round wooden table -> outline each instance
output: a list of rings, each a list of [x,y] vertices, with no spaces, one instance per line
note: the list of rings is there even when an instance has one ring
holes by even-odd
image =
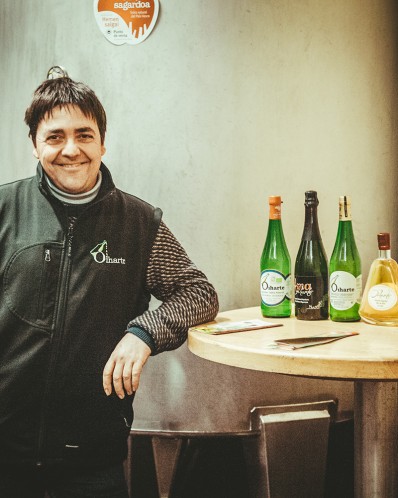
[[[189,331],[188,346],[191,351],[200,357],[223,364],[243,368],[296,376],[313,377],[324,379],[353,380],[355,387],[354,417],[355,421],[355,498],[393,498],[398,496],[398,400],[398,327],[385,327],[368,325],[362,322],[340,323],[328,320],[320,321],[300,321],[293,317],[286,319],[267,318],[263,320],[284,324],[280,327],[218,335],[209,335],[193,330]],[[294,350],[273,349],[269,345],[276,339],[309,336],[332,331],[354,331],[360,334],[330,343],[313,347]],[[216,322],[236,321],[262,318],[259,307],[224,312],[217,315]]]

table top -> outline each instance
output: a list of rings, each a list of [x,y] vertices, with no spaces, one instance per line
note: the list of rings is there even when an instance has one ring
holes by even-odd
[[[280,327],[216,335],[211,335],[193,330],[189,330],[188,347],[193,353],[200,357],[223,364],[248,369],[299,376],[347,380],[398,380],[398,327],[373,326],[362,322],[334,322],[330,320],[310,321],[298,320],[294,317],[281,319],[275,318],[263,318],[266,321],[284,324]],[[275,339],[309,336],[332,331],[354,331],[360,334],[327,344],[294,350],[273,349],[268,347]],[[235,310],[220,313],[214,322],[236,321],[262,318],[260,306]]]

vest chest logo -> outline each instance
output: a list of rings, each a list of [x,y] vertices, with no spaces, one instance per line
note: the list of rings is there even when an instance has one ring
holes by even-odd
[[[96,245],[90,252],[93,257],[94,261],[99,264],[126,264],[126,260],[120,257],[118,258],[113,258],[109,256],[108,251],[108,244],[106,240]]]

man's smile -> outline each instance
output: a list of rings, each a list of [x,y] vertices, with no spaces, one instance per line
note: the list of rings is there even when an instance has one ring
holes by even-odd
[[[87,161],[83,162],[75,163],[54,163],[55,167],[56,166],[67,168],[75,168],[83,166],[89,165],[89,162]]]

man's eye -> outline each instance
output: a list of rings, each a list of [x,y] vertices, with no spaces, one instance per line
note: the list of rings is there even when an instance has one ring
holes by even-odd
[[[59,135],[51,135],[46,138],[46,142],[51,145],[56,144],[62,143],[63,137]]]
[[[78,136],[79,141],[84,142],[89,142],[93,140],[94,139],[93,135],[85,133],[84,133]]]

